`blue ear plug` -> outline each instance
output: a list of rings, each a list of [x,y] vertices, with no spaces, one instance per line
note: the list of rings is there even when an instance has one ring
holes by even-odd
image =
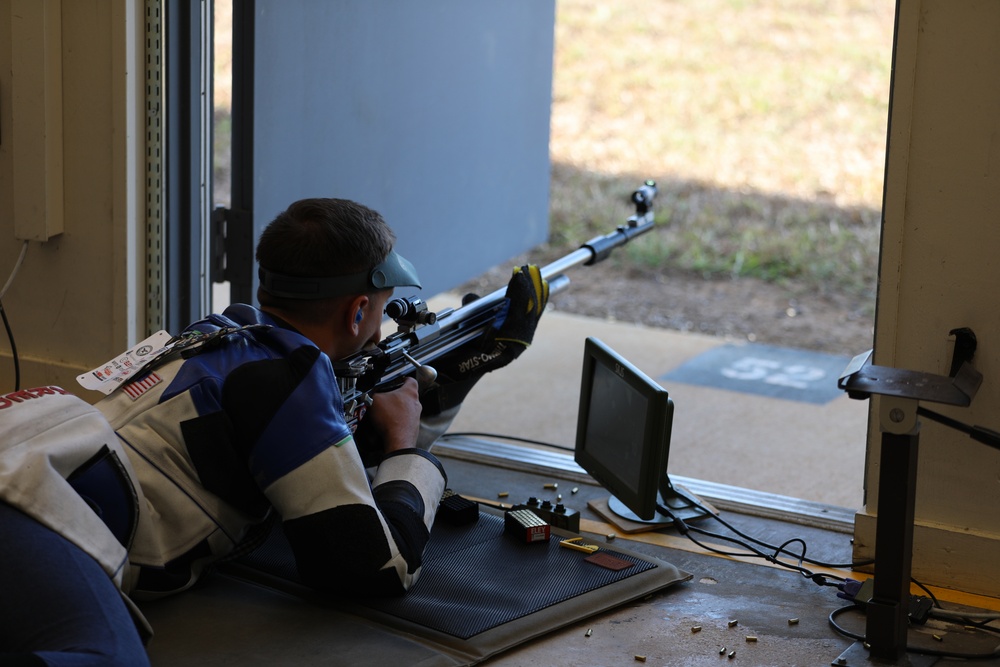
[[[363,313],[361,309],[359,309],[356,316],[355,320],[355,324],[357,324],[361,322],[363,318]]]

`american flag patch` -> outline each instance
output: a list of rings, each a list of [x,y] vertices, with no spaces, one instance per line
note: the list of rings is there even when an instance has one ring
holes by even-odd
[[[154,387],[162,381],[162,378],[154,372],[150,372],[149,374],[142,378],[133,381],[125,385],[122,389],[134,402],[150,389]]]

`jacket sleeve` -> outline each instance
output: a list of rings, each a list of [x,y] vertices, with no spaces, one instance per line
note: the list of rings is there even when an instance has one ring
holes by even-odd
[[[395,592],[406,590],[418,576],[422,555],[446,481],[442,467],[433,455],[414,449],[386,458],[370,481],[343,413],[330,361],[314,348],[304,347],[278,358],[242,365],[227,377],[224,406],[233,417],[236,441],[251,443],[246,456],[250,475],[280,516],[304,583],[319,589],[334,591]]]
[[[422,449],[404,450],[386,458],[370,483],[351,439],[327,450],[269,486],[265,492],[283,519],[285,532],[293,550],[300,576],[307,585],[330,592],[397,594],[406,590],[417,580],[436,511],[446,483],[444,471],[435,457]]]

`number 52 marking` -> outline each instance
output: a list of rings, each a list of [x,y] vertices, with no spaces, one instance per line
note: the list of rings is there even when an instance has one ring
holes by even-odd
[[[800,389],[808,389],[810,384],[823,379],[826,375],[826,371],[817,367],[800,364],[785,365],[775,360],[753,357],[745,357],[732,362],[729,366],[722,369],[721,374],[728,378],[746,381],[759,381],[768,384]]]

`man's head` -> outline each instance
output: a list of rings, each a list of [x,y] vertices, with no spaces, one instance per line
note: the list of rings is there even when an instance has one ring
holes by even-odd
[[[325,341],[317,340],[332,335],[333,353],[350,354],[373,339],[377,342],[383,307],[396,286],[421,286],[411,263],[391,251],[396,237],[377,211],[345,199],[317,198],[297,201],[276,217],[262,233],[256,251],[260,282],[257,296],[261,307],[282,317],[308,335],[325,351],[331,352]]]

